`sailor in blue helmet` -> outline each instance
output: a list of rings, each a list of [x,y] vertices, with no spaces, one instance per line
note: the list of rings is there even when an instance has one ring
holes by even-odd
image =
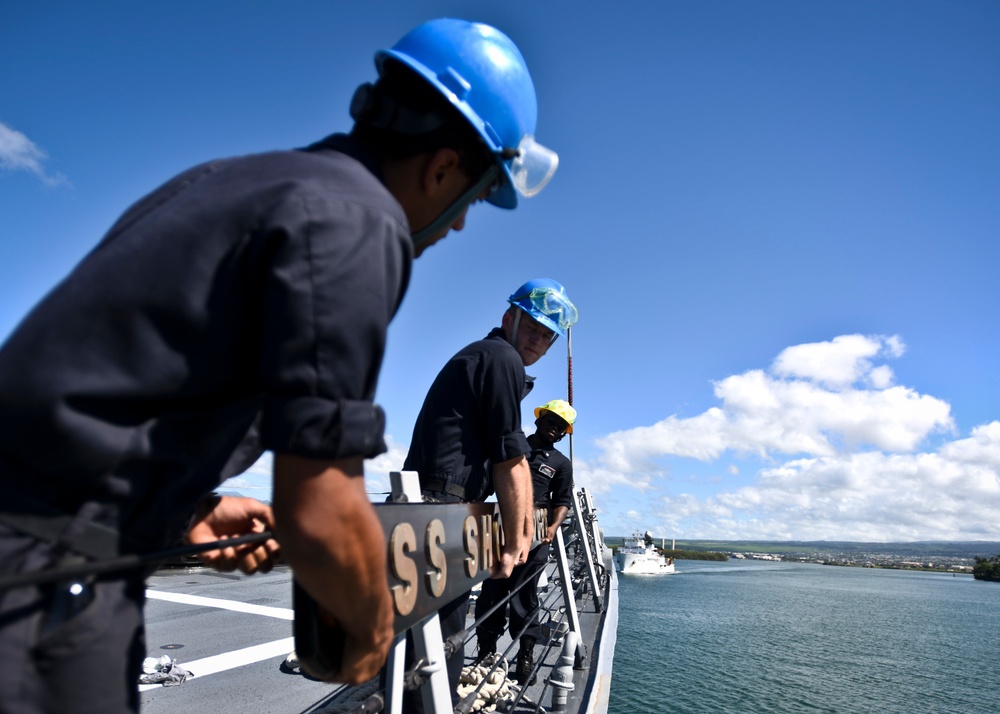
[[[532,478],[527,456],[532,450],[521,426],[521,402],[533,386],[524,369],[536,363],[559,336],[565,336],[579,315],[562,285],[551,278],[527,281],[510,295],[500,326],[455,354],[442,368],[429,389],[415,424],[404,469],[418,472],[424,499],[435,502],[482,502],[495,493],[501,511],[505,543],[493,577],[505,578],[527,558],[532,538]],[[468,593],[439,610],[444,638],[464,628]],[[459,650],[447,661],[454,699],[464,654]],[[420,710],[415,696],[407,707]]]
[[[451,226],[460,231],[468,205],[480,198],[502,208],[516,208],[519,196],[532,197],[543,189],[558,167],[558,156],[534,140],[538,108],[532,81],[519,50],[503,32],[484,24],[445,19],[425,23],[404,36],[393,48],[375,54],[381,80],[374,85],[361,85],[352,101],[351,112],[363,130],[353,132],[388,155],[398,154],[400,142],[408,146],[402,153],[414,152],[413,133],[422,132],[436,144],[458,130],[478,151],[468,150],[460,166],[467,179],[465,191],[431,221],[414,227],[413,239],[418,253],[444,235]],[[444,98],[462,120],[448,124],[416,103],[404,101],[415,90],[422,94],[428,85],[434,89],[429,96],[436,102]],[[412,81],[414,72],[427,83]],[[394,142],[386,132],[399,136]]]
[[[273,528],[297,581],[343,629],[346,640],[338,681],[364,682],[383,664],[392,636],[393,613],[386,578],[384,535],[364,491],[363,460],[384,452],[384,414],[373,401],[389,323],[405,294],[413,257],[465,223],[467,208],[479,198],[507,209],[541,189],[556,168],[556,157],[534,141],[537,108],[532,82],[520,52],[506,35],[486,25],[450,19],[427,22],[375,57],[379,79],[358,89],[349,108],[355,125],[349,135],[334,135],[303,149],[216,160],[186,171],[133,204],[89,255],[22,321],[0,352],[0,577],[163,548],[184,534],[197,544]],[[143,657],[144,572],[128,571],[49,586],[21,587],[0,592],[0,711],[120,712],[138,710],[137,682]],[[210,496],[235,462],[250,463],[262,448],[275,452],[273,508],[251,499]],[[206,553],[205,561],[221,569],[267,570],[278,554],[275,541]]]

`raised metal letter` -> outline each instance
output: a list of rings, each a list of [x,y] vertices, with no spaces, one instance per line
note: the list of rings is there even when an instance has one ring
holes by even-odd
[[[403,522],[395,526],[391,534],[389,546],[391,567],[394,576],[403,582],[392,587],[394,603],[397,613],[402,616],[408,615],[412,611],[417,600],[418,575],[416,565],[413,560],[406,555],[407,552],[413,552],[416,548],[416,541],[414,529],[409,523]]]
[[[447,563],[445,551],[439,546],[445,542],[445,532],[443,523],[438,519],[433,519],[427,526],[425,541],[425,551],[427,562],[433,568],[426,572],[428,590],[433,597],[438,597],[444,592],[447,578]]]
[[[467,556],[464,561],[466,575],[470,578],[474,578],[479,571],[479,561],[478,556],[479,548],[477,540],[477,532],[476,518],[473,516],[469,516],[464,519],[463,538],[463,544]]]

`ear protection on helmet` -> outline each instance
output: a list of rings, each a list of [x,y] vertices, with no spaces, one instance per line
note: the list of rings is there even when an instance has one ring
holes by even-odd
[[[364,83],[357,88],[350,103],[350,115],[358,123],[381,129],[390,130],[398,133],[415,135],[430,132],[444,125],[444,118],[432,112],[423,114],[415,112],[390,97],[373,83]]]

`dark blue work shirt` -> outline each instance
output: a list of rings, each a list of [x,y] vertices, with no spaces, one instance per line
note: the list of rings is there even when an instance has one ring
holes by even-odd
[[[520,403],[532,387],[520,356],[508,342],[500,328],[495,328],[486,338],[470,344],[450,359],[436,377],[426,396],[415,425],[404,469],[418,472],[423,491],[445,491],[468,502],[481,502],[493,493],[492,466],[528,453],[531,449],[521,428]]]
[[[548,508],[550,516],[558,506],[572,507],[573,470],[571,461],[554,447],[546,449],[532,447],[527,459],[531,470],[534,505]]]
[[[258,415],[262,448],[314,458],[371,457],[384,451],[384,414],[373,402],[388,326],[407,288],[413,249],[405,212],[381,182],[379,169],[350,138],[332,137],[308,150],[275,152],[209,162],[180,174],[130,207],[93,251],[25,318],[0,351],[0,489],[19,488],[71,513],[86,499],[117,504],[122,529],[141,537],[162,533],[165,523],[187,515],[198,498],[218,485],[221,469]]]

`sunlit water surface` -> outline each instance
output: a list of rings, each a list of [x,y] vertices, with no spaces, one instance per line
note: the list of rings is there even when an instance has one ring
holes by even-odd
[[[761,712],[901,713],[950,712],[962,714],[1000,712],[1000,583],[976,582],[971,576],[801,564],[730,560],[724,563],[679,560],[675,576],[620,576],[620,623],[615,653],[609,714],[651,713],[750,714]]]

